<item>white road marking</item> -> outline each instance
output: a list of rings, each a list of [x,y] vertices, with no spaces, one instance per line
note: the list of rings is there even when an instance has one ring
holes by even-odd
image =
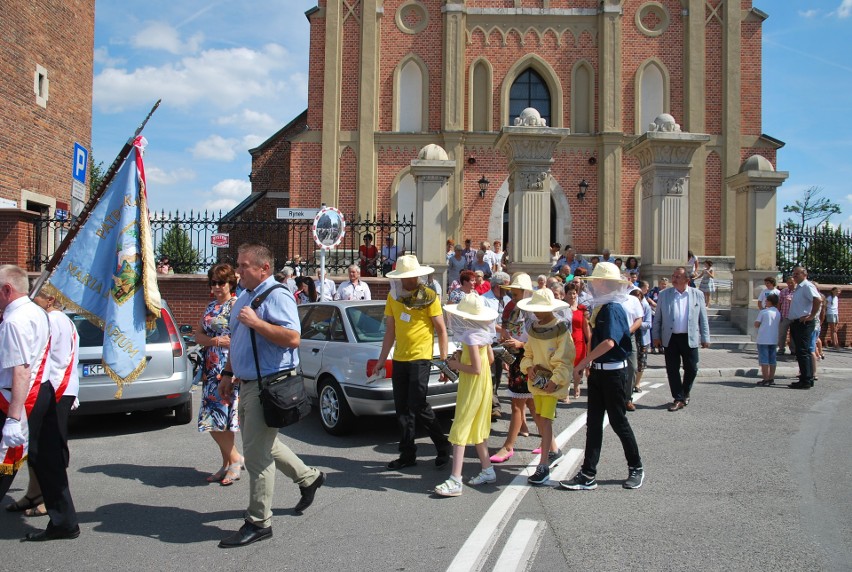
[[[532,487],[525,481],[535,470],[541,457],[537,454],[526,467],[522,469],[504,490],[481,519],[448,567],[447,572],[476,572],[481,570],[491,550],[508,523],[514,511],[525,495]],[[573,468],[584,450],[571,448],[560,462],[559,466],[552,472],[551,483],[559,480]],[[586,424],[587,413],[583,412],[556,437],[557,446],[561,448]],[[648,393],[644,392],[633,398],[634,403]],[[603,428],[609,424],[608,416],[604,415]],[[665,385],[659,383],[649,387],[653,389]]]
[[[650,385],[650,389],[656,389],[666,384],[663,383],[656,383],[652,385]]]
[[[529,564],[541,541],[544,522],[521,519],[517,523],[509,537],[494,567],[492,572],[516,572],[528,569]]]

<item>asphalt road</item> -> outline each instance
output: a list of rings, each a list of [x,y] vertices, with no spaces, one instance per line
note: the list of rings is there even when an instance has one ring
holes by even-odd
[[[396,453],[396,424],[391,418],[366,419],[358,435],[337,439],[324,433],[316,416],[283,431],[283,438],[306,462],[320,467],[330,475],[314,504],[302,517],[293,513],[299,490],[278,474],[273,540],[226,552],[215,547],[219,539],[238,527],[247,501],[248,477],[228,488],[203,481],[218,465],[216,449],[210,437],[198,434],[194,425],[172,426],[168,418],[142,414],[75,419],[72,428],[70,477],[83,532],[79,539],[36,545],[17,542],[25,533],[47,522],[0,511],[0,570],[357,570],[686,570],[847,570],[852,568],[852,456],[850,452],[852,385],[845,377],[823,378],[813,391],[755,387],[752,379],[699,379],[688,409],[673,414],[665,410],[669,397],[665,384],[643,393],[631,418],[648,475],[644,487],[631,492],[620,487],[627,470],[617,437],[606,429],[597,491],[573,492],[550,487],[529,488],[520,474],[531,460],[536,438],[520,438],[518,455],[498,468],[498,483],[478,489],[466,487],[462,498],[436,499],[427,492],[448,475],[433,466],[434,448],[423,438],[419,465],[402,473],[383,470]],[[566,459],[556,470],[572,476],[583,450],[585,397],[569,406],[561,406],[555,428],[564,435]],[[499,421],[492,430],[492,451],[503,442],[507,421]],[[465,476],[479,472],[474,452],[469,447]],[[10,492],[17,499],[27,481],[23,471]]]

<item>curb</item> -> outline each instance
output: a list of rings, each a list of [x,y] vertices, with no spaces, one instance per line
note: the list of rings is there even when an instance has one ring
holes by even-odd
[[[741,377],[756,378],[761,376],[759,367],[723,368],[711,368],[699,368],[697,378]],[[667,377],[665,368],[649,368],[644,371],[642,380],[659,379],[666,380]],[[825,374],[848,374],[852,373],[852,368],[824,367],[819,367],[817,372]],[[795,378],[798,374],[798,369],[794,367],[777,367],[775,376]]]

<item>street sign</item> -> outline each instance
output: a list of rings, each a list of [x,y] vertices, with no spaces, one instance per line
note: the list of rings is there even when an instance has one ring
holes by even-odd
[[[229,233],[219,233],[211,235],[211,245],[218,248],[225,248],[229,247]]]
[[[55,209],[55,218],[58,220],[67,220],[69,214],[68,210],[62,209],[57,209],[59,208]]]
[[[74,142],[74,148],[73,169],[72,171],[74,180],[84,185],[86,181],[86,174],[88,163],[88,150],[78,143]]]
[[[315,242],[322,250],[329,250],[336,247],[342,240],[345,235],[345,219],[342,213],[337,209],[333,207],[324,207],[318,211],[313,221],[312,231]]]
[[[280,220],[309,219],[314,219],[321,209],[282,208],[276,208],[276,218]]]

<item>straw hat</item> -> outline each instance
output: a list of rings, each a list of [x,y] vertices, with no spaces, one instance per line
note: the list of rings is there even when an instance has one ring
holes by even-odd
[[[584,280],[605,280],[623,282],[628,282],[623,277],[619,269],[615,264],[606,262],[599,262],[595,267],[591,275],[584,277],[579,277]]]
[[[533,289],[530,276],[527,273],[519,272],[513,275],[510,285],[501,285],[501,288],[508,289],[518,289],[528,291],[532,291]]]
[[[498,311],[486,305],[482,297],[474,292],[465,295],[458,304],[445,306],[444,310],[449,313],[469,320],[489,322],[495,320],[498,315]]]
[[[549,288],[541,288],[533,293],[532,297],[521,300],[517,303],[517,307],[528,312],[550,312],[569,306],[566,302],[560,300],[556,300],[552,292]]]
[[[387,273],[385,277],[398,279],[424,276],[434,272],[434,268],[427,266],[421,266],[415,255],[404,255],[397,258],[395,270]]]

